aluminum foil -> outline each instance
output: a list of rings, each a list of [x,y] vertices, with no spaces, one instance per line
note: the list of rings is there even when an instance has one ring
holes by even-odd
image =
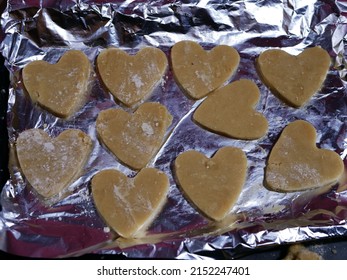
[[[88,133],[94,142],[94,148],[83,175],[69,188],[70,195],[47,206],[34,195],[15,161],[9,162],[12,173],[1,194],[2,211],[0,215],[0,249],[11,253],[33,257],[58,257],[75,256],[87,253],[118,254],[136,258],[171,258],[186,259],[205,258],[200,252],[221,249],[231,255],[234,249],[241,246],[250,248],[347,235],[347,179],[332,187],[304,192],[288,193],[271,192],[262,185],[266,159],[279,134],[287,124],[297,119],[303,119],[312,123],[318,131],[317,146],[338,152],[346,164],[347,146],[346,57],[347,9],[343,1],[301,1],[297,0],[279,1],[256,0],[236,1],[115,1],[20,1],[10,0],[1,19],[3,38],[1,49],[11,76],[11,82],[8,103],[8,128],[10,147],[14,144],[19,132],[33,127],[45,129],[52,137],[69,128],[78,128]],[[182,40],[198,41],[206,50],[223,43],[238,49],[241,59],[239,69],[229,82],[244,78],[254,81],[261,91],[261,99],[256,109],[265,114],[269,122],[269,131],[266,137],[252,141],[235,140],[206,131],[192,122],[192,114],[201,101],[190,100],[181,91],[175,82],[170,67],[161,83],[146,101],[156,101],[165,105],[174,117],[165,142],[156,156],[149,164],[163,171],[169,176],[171,185],[165,207],[149,228],[148,235],[136,240],[127,240],[120,238],[110,230],[96,211],[90,192],[90,179],[99,171],[106,168],[115,168],[132,177],[136,173],[122,165],[98,141],[95,130],[95,121],[99,111],[112,107],[120,107],[104,89],[95,74],[91,80],[91,91],[85,106],[72,118],[66,121],[55,117],[32,103],[25,93],[21,79],[21,69],[31,61],[41,59],[55,63],[67,49],[79,49],[86,53],[93,65],[99,52],[109,46],[119,47],[130,53],[135,53],[144,46],[153,46],[162,49],[170,60],[171,45]],[[237,146],[246,153],[249,166],[246,184],[236,204],[226,219],[221,222],[212,222],[201,215],[184,197],[173,176],[172,163],[179,153],[193,148],[210,156],[222,146]],[[333,62],[323,87],[306,106],[300,109],[290,108],[277,99],[260,80],[255,67],[255,60],[262,51],[271,48],[280,48],[292,54],[298,54],[306,48],[317,44],[328,51]]]

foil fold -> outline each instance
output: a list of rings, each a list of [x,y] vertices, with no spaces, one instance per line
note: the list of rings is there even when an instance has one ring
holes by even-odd
[[[234,248],[241,247],[251,248],[347,235],[347,179],[332,187],[297,193],[278,193],[267,190],[263,185],[264,168],[267,156],[282,129],[289,123],[297,119],[304,119],[312,123],[318,131],[317,146],[337,151],[346,164],[347,160],[346,51],[347,27],[346,8],[342,1],[301,1],[297,0],[279,1],[120,1],[10,1],[0,20],[4,39],[0,47],[11,75],[7,117],[8,121],[9,144],[13,150],[17,134],[28,128],[43,128],[53,136],[68,128],[78,128],[89,134],[95,145],[84,174],[69,189],[71,195],[50,205],[43,205],[30,188],[13,156],[10,165],[12,173],[1,194],[0,231],[0,249],[11,253],[33,257],[58,257],[75,256],[87,253],[120,254],[135,258],[157,258],[204,259],[200,252],[220,250],[232,257]],[[110,230],[96,211],[90,192],[90,178],[104,168],[115,168],[130,176],[137,174],[118,162],[98,141],[95,130],[95,119],[101,110],[119,106],[104,89],[96,74],[90,80],[91,93],[85,105],[71,120],[64,121],[33,105],[26,96],[21,79],[21,69],[30,61],[42,59],[55,63],[67,49],[80,49],[87,55],[95,69],[95,60],[100,51],[109,46],[119,47],[132,54],[145,46],[154,46],[164,51],[169,59],[171,45],[182,40],[198,41],[206,50],[223,43],[237,49],[241,57],[240,67],[229,83],[241,79],[252,79],[258,86],[262,95],[257,109],[267,116],[270,128],[267,137],[254,141],[234,140],[211,133],[197,126],[190,117],[201,101],[190,100],[181,91],[175,82],[170,67],[161,83],[147,100],[163,103],[174,117],[164,144],[149,166],[157,167],[169,176],[171,186],[165,207],[149,228],[148,235],[136,240],[124,240]],[[193,148],[210,156],[219,148],[229,145],[241,148],[246,153],[249,163],[247,180],[238,201],[226,219],[221,222],[212,222],[201,215],[183,196],[175,181],[171,164],[179,153]],[[255,65],[256,58],[263,51],[270,48],[281,48],[292,54],[298,54],[306,48],[319,45],[328,51],[332,59],[332,65],[322,88],[303,109],[293,109],[280,102],[260,80]]]

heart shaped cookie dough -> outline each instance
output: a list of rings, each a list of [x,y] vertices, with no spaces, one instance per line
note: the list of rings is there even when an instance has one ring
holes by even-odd
[[[194,99],[200,99],[221,86],[229,79],[238,67],[240,59],[238,52],[232,47],[224,45],[217,46],[209,51],[205,51],[199,44],[192,41],[182,41],[177,43],[172,47],[171,56],[172,65],[174,76],[177,82],[187,95]]]
[[[100,112],[96,124],[96,129],[101,140],[114,155],[121,161],[133,169],[141,169],[146,165],[159,149],[162,144],[166,132],[172,121],[172,117],[164,105],[157,103],[144,103],[132,114],[128,113],[121,109],[110,109]]]
[[[71,116],[81,107],[84,102],[86,97],[89,77],[90,76],[91,66],[87,56],[82,51],[72,50],[65,53],[56,64],[50,64],[45,61],[34,61],[25,66],[22,73],[24,85],[33,102],[38,104],[45,109],[57,117],[66,118]]]
[[[257,60],[257,66],[261,77],[264,83],[271,89],[273,93],[277,95],[285,102],[289,105],[295,107],[301,107],[320,89],[325,79],[331,63],[331,59],[327,51],[319,47],[313,47],[304,50],[302,53],[297,56],[293,56],[282,50],[278,49],[267,50],[260,55]]]
[[[135,178],[129,178],[122,173],[116,170],[105,170],[100,172],[94,176],[91,183],[92,187],[92,194],[96,207],[108,225],[121,236],[127,238],[133,237],[141,231],[146,229],[162,208],[165,203],[169,187],[169,181],[167,176],[162,172],[153,168],[144,168],[139,172]]]
[[[32,187],[44,198],[49,198],[60,193],[79,176],[88,158],[92,148],[92,142],[89,136],[80,130],[74,129],[65,130],[55,138],[51,138],[46,132],[40,129],[29,129],[19,134],[16,143],[16,149],[17,155],[22,172]]]
[[[306,121],[298,120],[288,125],[283,131],[274,146],[270,154],[265,171],[265,182],[268,188],[275,191],[286,192],[303,191],[309,189],[326,186],[336,183],[343,173],[344,167],[343,163],[338,154],[330,150],[318,149],[315,144],[316,138],[316,132],[314,127]]]
[[[150,47],[142,48],[136,55],[129,55],[125,52],[116,48],[109,48],[101,52],[97,58],[97,65],[100,76],[107,89],[111,92],[113,96],[127,106],[132,106],[144,99],[150,94],[161,79],[164,74],[167,67],[168,63],[165,53],[158,48]]]
[[[264,136],[268,128],[268,123],[265,117],[260,113],[254,110],[254,108],[259,100],[260,95],[259,90],[255,83],[249,80],[239,80],[217,90],[207,97],[197,109],[192,118],[198,123],[210,131],[230,137],[240,139],[256,139]]]
[[[175,171],[179,184],[190,201],[194,203],[198,209],[211,219],[218,221],[222,220],[229,212],[238,198],[246,179],[247,163],[247,159],[242,150],[232,147],[225,147],[218,150],[216,154],[211,158],[207,158],[202,154],[194,150],[185,152],[179,155],[175,161]]]

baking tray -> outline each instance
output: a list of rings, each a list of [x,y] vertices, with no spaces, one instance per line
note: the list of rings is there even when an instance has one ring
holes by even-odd
[[[256,82],[262,94],[257,109],[263,111],[270,122],[270,129],[267,138],[252,142],[231,140],[208,132],[195,125],[191,120],[191,114],[199,103],[185,98],[175,82],[169,69],[164,83],[148,100],[164,103],[175,116],[169,139],[177,139],[164,145],[161,153],[152,164],[171,174],[171,161],[181,152],[193,147],[211,156],[217,148],[227,145],[240,146],[247,154],[250,164],[246,185],[226,224],[215,224],[207,220],[185,200],[172,177],[168,204],[150,229],[150,233],[165,233],[163,238],[153,234],[149,239],[132,241],[117,239],[97,214],[90,195],[89,179],[98,170],[110,165],[108,153],[101,154],[108,159],[105,165],[89,166],[92,171],[74,190],[72,195],[50,208],[44,207],[26,187],[20,172],[14,172],[3,188],[1,199],[2,206],[0,236],[1,249],[16,254],[37,257],[64,257],[94,252],[105,254],[122,254],[129,257],[164,258],[201,258],[198,252],[205,251],[229,250],[239,247],[253,248],[346,235],[346,186],[345,182],[328,189],[290,194],[281,194],[267,191],[262,184],[262,174],[266,157],[281,130],[290,122],[296,119],[305,119],[313,123],[319,132],[317,145],[337,151],[345,161],[346,133],[345,123],[346,113],[346,83],[345,60],[346,14],[342,1],[314,1],[304,4],[299,1],[246,1],[242,2],[198,1],[191,2],[163,1],[115,1],[111,3],[104,1],[47,1],[41,3],[34,1],[9,1],[10,5],[3,15],[2,23],[5,35],[1,50],[6,59],[5,65],[10,72],[11,81],[8,102],[7,123],[10,145],[15,142],[17,133],[29,127],[44,127],[53,134],[72,126],[95,134],[87,129],[99,110],[117,105],[101,87],[96,78],[88,105],[70,122],[60,122],[31,105],[23,96],[20,69],[33,59],[43,58],[49,61],[56,61],[65,50],[72,48],[84,50],[92,62],[100,51],[110,45],[118,47],[132,53],[144,46],[160,47],[170,59],[170,48],[175,42],[185,39],[191,39],[200,43],[207,49],[219,44],[231,45],[239,51],[241,58],[240,68],[230,81],[247,78]],[[293,54],[297,54],[304,49],[318,44],[327,50],[332,58],[333,63],[321,91],[315,95],[307,106],[299,110],[290,109],[270,93],[260,80],[255,68],[255,58],[265,49],[279,47]],[[135,173],[116,163],[111,163],[129,175]],[[90,108],[99,108],[95,113],[89,112]],[[270,11],[275,16],[271,19],[267,16]],[[160,95],[165,88],[166,95]]]

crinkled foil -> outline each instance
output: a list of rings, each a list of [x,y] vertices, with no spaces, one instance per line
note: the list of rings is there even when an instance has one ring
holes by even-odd
[[[0,249],[11,253],[33,257],[56,257],[75,256],[87,253],[120,254],[136,258],[174,258],[185,259],[204,258],[199,252],[222,249],[231,254],[234,248],[241,246],[253,248],[269,245],[347,235],[347,185],[345,179],[333,187],[303,192],[287,193],[272,192],[263,187],[264,168],[268,154],[281,131],[289,123],[297,119],[303,119],[312,123],[317,130],[317,146],[338,152],[346,165],[347,145],[346,37],[347,25],[347,8],[343,1],[302,1],[298,0],[276,1],[148,1],[46,1],[9,1],[1,20],[4,37],[1,48],[11,75],[11,82],[8,104],[8,129],[10,145],[14,144],[18,133],[29,128],[42,128],[54,136],[69,128],[78,128],[88,133],[94,142],[94,148],[83,175],[69,188],[70,194],[58,202],[46,205],[40,201],[28,185],[15,161],[10,162],[12,173],[1,194],[2,211],[0,217]],[[101,110],[119,106],[102,86],[96,73],[91,80],[90,94],[84,107],[72,118],[66,121],[55,117],[32,103],[25,93],[21,79],[21,69],[32,60],[43,59],[54,64],[67,49],[79,49],[86,53],[95,68],[95,60],[100,51],[109,46],[119,47],[130,53],[134,53],[146,45],[161,48],[170,60],[171,45],[182,40],[198,41],[206,50],[222,43],[236,48],[241,56],[240,66],[231,81],[243,78],[254,80],[261,92],[261,99],[256,109],[265,114],[269,122],[269,131],[266,137],[253,141],[234,140],[208,132],[194,123],[190,117],[201,101],[189,100],[178,87],[169,68],[160,84],[146,101],[157,101],[165,105],[174,117],[165,142],[159,152],[149,164],[163,171],[169,176],[171,184],[166,205],[142,239],[124,241],[110,230],[96,211],[90,191],[90,179],[99,171],[106,168],[115,168],[132,177],[136,173],[122,165],[97,140],[94,121]],[[236,204],[226,219],[219,223],[210,221],[203,216],[185,199],[173,176],[172,163],[179,153],[192,149],[198,150],[210,156],[223,146],[237,146],[246,153],[249,166],[246,184]],[[298,54],[306,48],[319,45],[328,51],[333,62],[323,87],[306,106],[300,109],[290,108],[277,99],[260,80],[255,67],[255,60],[262,51],[271,48],[280,48],[292,54]]]

